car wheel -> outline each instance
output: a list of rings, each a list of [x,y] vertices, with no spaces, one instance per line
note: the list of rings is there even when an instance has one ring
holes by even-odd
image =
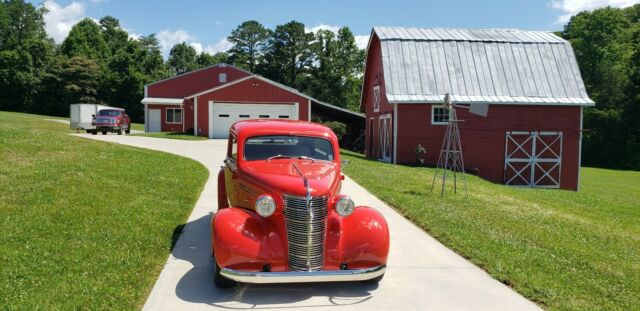
[[[122,132],[122,128],[119,128],[117,131],[117,135],[122,135],[123,131]]]
[[[89,132],[93,135],[97,135],[97,131],[91,131]]]
[[[236,281],[228,279],[220,274],[220,270],[221,270],[217,263],[215,259],[215,256],[213,256],[214,266],[214,283],[216,287],[221,288],[227,288],[235,286],[237,284]]]
[[[130,134],[130,125],[128,125],[125,131],[126,134]]]
[[[107,135],[107,132],[106,131],[102,131],[102,135]]]

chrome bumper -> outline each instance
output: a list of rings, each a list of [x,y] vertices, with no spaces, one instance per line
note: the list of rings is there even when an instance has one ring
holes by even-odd
[[[319,282],[361,281],[363,281],[375,278],[385,273],[386,265],[382,265],[366,269],[352,270],[334,270],[328,271],[296,272],[247,272],[224,268],[220,271],[221,275],[227,278],[238,282],[245,283],[267,284],[270,283],[296,283]]]

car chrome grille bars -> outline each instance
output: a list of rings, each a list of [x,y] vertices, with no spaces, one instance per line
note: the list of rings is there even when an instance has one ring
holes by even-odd
[[[284,211],[287,229],[288,246],[289,250],[288,257],[289,267],[291,271],[317,271],[322,270],[324,263],[324,243],[326,227],[327,207],[328,197],[302,197],[284,196],[283,198],[285,207]]]

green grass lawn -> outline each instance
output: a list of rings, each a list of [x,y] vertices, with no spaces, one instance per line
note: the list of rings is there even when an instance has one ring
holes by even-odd
[[[45,120],[46,117],[4,112],[0,112],[0,301],[0,309],[65,309],[137,309],[143,304],[170,252],[173,230],[186,221],[205,183],[208,173],[202,165],[194,161],[168,154],[70,136],[70,126]]]
[[[199,136],[195,136],[192,134],[183,133],[179,132],[156,132],[152,133],[143,133],[129,134],[132,136],[139,136],[170,139],[187,140],[207,140],[207,138],[205,137]]]
[[[528,298],[551,310],[628,310],[640,308],[640,172],[634,172],[587,168],[581,170],[581,188],[579,192],[556,190],[514,188],[491,183],[474,176],[467,176],[469,197],[448,191],[442,199],[438,190],[430,191],[434,169],[393,165],[365,159],[361,154],[343,151],[342,158],[351,161],[342,167],[346,174],[442,242],[487,271],[495,278],[507,284]]]
[[[136,130],[144,131],[144,124],[140,123],[131,123],[131,129]]]

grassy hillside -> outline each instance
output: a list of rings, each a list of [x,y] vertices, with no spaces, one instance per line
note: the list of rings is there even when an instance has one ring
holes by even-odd
[[[474,176],[467,176],[469,197],[448,191],[442,199],[438,190],[430,191],[434,170],[429,168],[421,168],[392,165],[364,159],[361,155],[344,151],[342,157],[351,163],[342,167],[346,174],[420,226],[443,243],[485,269],[495,278],[509,285],[528,298],[551,310],[624,310],[637,309],[640,305],[640,172],[633,172],[583,168],[580,192],[514,188],[488,182]]]
[[[10,309],[134,309],[142,305],[169,253],[174,229],[186,220],[202,189],[209,172],[195,161],[163,153],[112,144],[70,136],[69,125],[46,121],[45,117],[13,113],[0,112],[0,233],[0,307]]]

